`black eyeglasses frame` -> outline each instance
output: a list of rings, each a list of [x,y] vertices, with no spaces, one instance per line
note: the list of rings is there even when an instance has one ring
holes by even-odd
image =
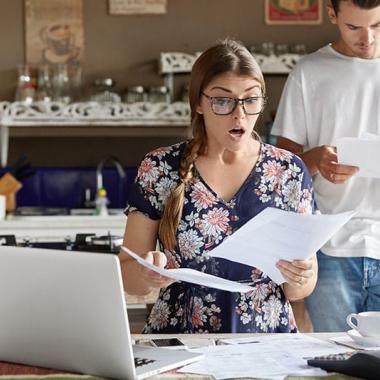
[[[243,109],[244,113],[251,116],[261,114],[263,111],[266,103],[268,99],[266,96],[253,96],[241,99],[242,98],[232,98],[224,96],[221,96],[213,97],[206,94],[202,91],[200,94],[204,96],[210,101],[211,109],[215,115],[226,116],[232,114],[236,109],[238,104],[241,104]],[[234,105],[232,109],[229,113],[218,113],[214,111],[213,106],[213,99],[221,99],[219,98],[229,99],[234,101]],[[262,109],[258,112],[252,113],[248,113],[246,110],[245,105],[245,101],[252,98],[259,99],[263,99]]]

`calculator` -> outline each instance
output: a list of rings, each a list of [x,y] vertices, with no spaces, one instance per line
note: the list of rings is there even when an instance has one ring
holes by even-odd
[[[355,351],[323,356],[318,356],[308,360],[307,363],[312,366],[321,368],[325,370],[344,374],[370,380],[380,380],[380,351]]]

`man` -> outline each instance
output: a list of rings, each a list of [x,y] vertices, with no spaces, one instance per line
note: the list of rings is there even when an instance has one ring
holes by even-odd
[[[313,178],[317,204],[322,213],[335,213],[351,210],[359,211],[318,253],[319,277],[316,289],[306,301],[315,331],[342,331],[348,329],[345,319],[349,313],[370,310],[380,310],[380,179],[362,178],[356,175],[360,168],[338,164],[335,144],[338,138],[347,136],[358,137],[364,132],[380,135],[380,0],[332,0],[328,8],[329,20],[338,27],[339,35],[338,40],[303,58],[297,65],[287,80],[273,127],[272,133],[279,136],[277,146],[299,154],[306,164]]]

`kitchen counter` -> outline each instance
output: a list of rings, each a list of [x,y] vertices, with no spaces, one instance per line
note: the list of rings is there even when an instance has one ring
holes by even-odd
[[[73,239],[77,233],[93,233],[99,235],[106,235],[109,231],[111,235],[123,236],[126,222],[126,216],[122,213],[115,215],[102,216],[94,215],[81,215],[35,216],[20,216],[8,215],[6,219],[0,221],[0,227],[1,235],[15,235],[18,243],[25,239],[32,239],[36,241],[42,240],[47,241],[63,241],[69,237]]]

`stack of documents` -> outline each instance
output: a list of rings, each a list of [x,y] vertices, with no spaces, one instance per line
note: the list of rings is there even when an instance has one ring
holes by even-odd
[[[316,356],[341,353],[353,350],[301,334],[270,334],[262,336],[223,340],[228,344],[211,347],[203,347],[193,351],[205,353],[205,359],[193,364],[183,367],[179,372],[207,375],[211,375],[218,380],[233,378],[260,378],[281,380],[290,375],[295,376],[323,376],[327,374],[324,370],[308,366],[307,359]]]

